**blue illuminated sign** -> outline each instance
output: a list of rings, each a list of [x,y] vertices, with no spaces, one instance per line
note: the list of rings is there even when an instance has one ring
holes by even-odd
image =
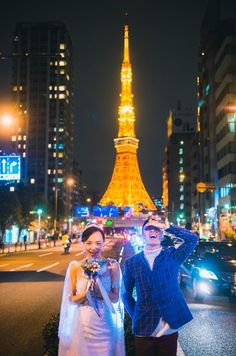
[[[80,218],[85,217],[89,217],[90,213],[90,207],[88,206],[76,206],[75,209],[75,217]]]
[[[127,217],[131,217],[132,215],[132,208],[128,206],[125,206],[123,210],[124,216]]]
[[[0,156],[0,180],[20,180],[21,172],[21,160],[20,156]]]
[[[96,217],[118,217],[118,207],[116,206],[94,206],[93,209],[93,216]]]
[[[94,206],[93,209],[93,216],[96,217],[102,217],[103,215],[102,208],[104,207],[100,206]]]

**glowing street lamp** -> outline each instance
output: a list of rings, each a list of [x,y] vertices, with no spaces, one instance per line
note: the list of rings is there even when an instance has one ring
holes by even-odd
[[[8,115],[9,114],[4,114],[1,118],[1,124],[6,127],[10,127],[13,123],[13,119],[12,116]]]

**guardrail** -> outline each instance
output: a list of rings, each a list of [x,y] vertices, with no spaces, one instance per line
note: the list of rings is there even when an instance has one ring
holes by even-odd
[[[9,253],[25,251],[29,250],[42,249],[58,246],[62,245],[61,244],[61,240],[54,241],[52,240],[46,240],[42,239],[36,243],[28,243],[20,242],[11,244],[7,243],[2,243],[0,246],[0,253],[4,254],[5,253]]]

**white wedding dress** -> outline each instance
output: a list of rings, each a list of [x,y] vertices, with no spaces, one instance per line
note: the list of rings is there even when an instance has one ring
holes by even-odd
[[[71,262],[67,270],[65,280],[61,307],[59,327],[59,347],[58,356],[124,356],[125,354],[123,320],[124,322],[124,310],[120,297],[118,303],[113,304],[115,310],[115,314],[111,312],[103,300],[98,300],[99,310],[101,316],[99,317],[93,307],[86,301],[80,304],[70,302],[71,288],[69,274],[71,264],[76,262]],[[112,283],[109,270],[100,276],[100,280],[107,292],[111,291]],[[86,288],[87,283],[87,279],[77,279],[77,293]]]

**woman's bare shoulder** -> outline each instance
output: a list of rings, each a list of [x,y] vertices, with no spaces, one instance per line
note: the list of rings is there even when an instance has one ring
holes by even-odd
[[[78,261],[74,261],[70,262],[68,269],[69,267],[70,271],[73,272],[78,271],[81,267],[80,262]]]

